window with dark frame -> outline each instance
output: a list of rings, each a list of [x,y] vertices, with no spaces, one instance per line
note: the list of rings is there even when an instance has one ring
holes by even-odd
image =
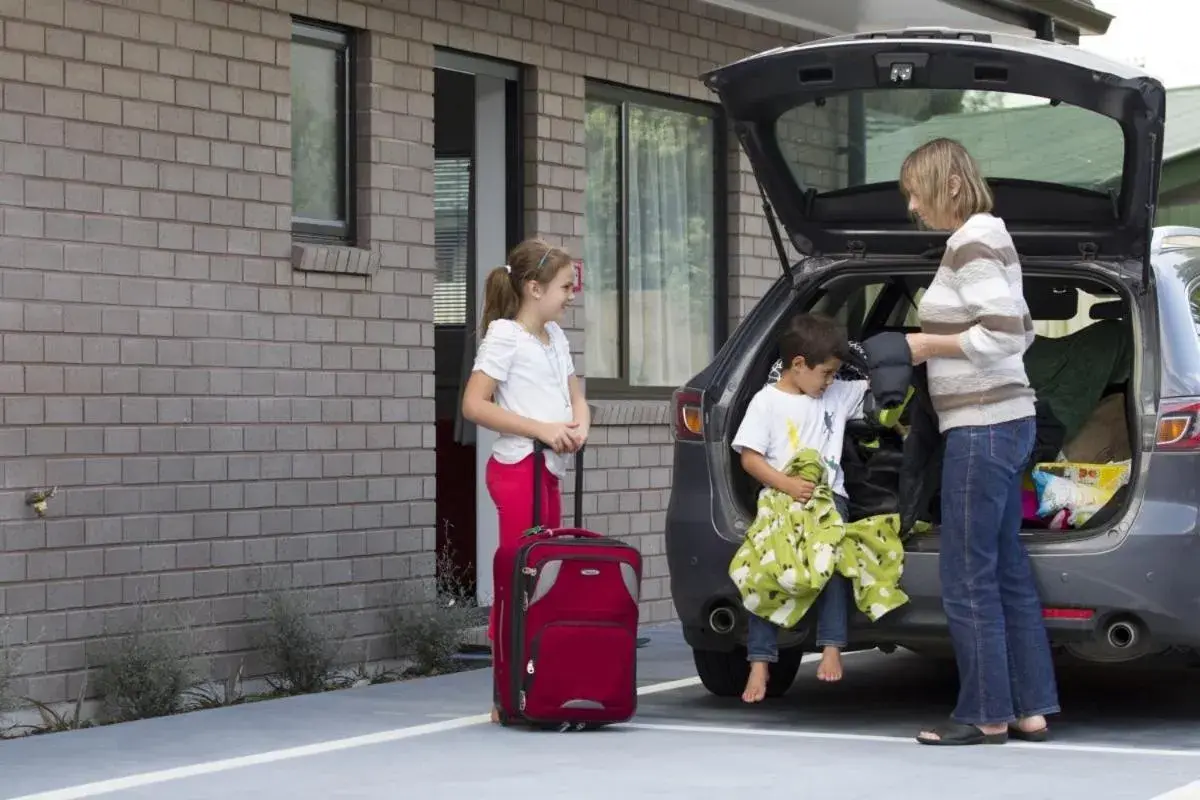
[[[585,315],[585,361],[590,397],[665,396],[706,367],[724,338],[726,310],[724,151],[723,121],[719,107],[602,84],[588,85],[585,114],[586,168],[583,304]]]
[[[293,197],[292,230],[297,238],[321,242],[352,243],[354,235],[353,72],[352,33],[345,29],[294,19],[291,52],[291,109]]]

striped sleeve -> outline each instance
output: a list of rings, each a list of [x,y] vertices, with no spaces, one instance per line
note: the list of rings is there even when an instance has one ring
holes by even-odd
[[[1023,353],[1032,338],[1033,324],[1018,285],[1014,286],[1002,253],[982,242],[969,242],[961,246],[954,254],[954,287],[971,323],[958,337],[965,356],[972,364],[983,367]]]

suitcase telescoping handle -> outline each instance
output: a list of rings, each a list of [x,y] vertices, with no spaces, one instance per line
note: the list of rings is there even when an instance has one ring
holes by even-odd
[[[533,509],[532,524],[535,529],[540,525],[541,498],[543,479],[543,471],[545,467],[545,453],[549,448],[542,442],[535,439],[534,444],[533,487]],[[582,530],[583,456],[585,447],[581,447],[575,454],[574,487],[574,527]]]

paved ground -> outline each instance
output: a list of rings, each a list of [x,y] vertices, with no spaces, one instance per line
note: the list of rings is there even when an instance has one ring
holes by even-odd
[[[1066,714],[1054,720],[1057,739],[1052,744],[952,749],[919,747],[910,738],[922,724],[944,716],[952,703],[955,675],[908,654],[858,653],[847,658],[847,679],[839,686],[818,685],[808,664],[788,697],[756,709],[712,698],[695,684],[689,655],[676,628],[654,628],[639,669],[644,693],[635,723],[601,732],[563,735],[497,729],[483,723],[490,694],[488,671],[201,712],[165,719],[0,743],[0,799],[42,800],[109,797],[113,800],[450,797],[508,800],[522,796],[584,800],[614,797],[723,799],[766,790],[808,797],[823,791],[842,800],[883,796],[893,800],[945,795],[978,798],[1149,800],[1200,798],[1200,786],[1174,791],[1200,778],[1200,672],[1064,669],[1060,676]]]

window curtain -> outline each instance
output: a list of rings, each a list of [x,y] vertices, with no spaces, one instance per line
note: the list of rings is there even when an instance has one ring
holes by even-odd
[[[586,318],[586,364],[588,377],[623,379],[632,387],[676,387],[704,368],[713,355],[714,291],[714,131],[711,117],[631,103],[622,106],[628,115],[623,152],[620,105],[595,100],[587,105],[587,168],[584,302]],[[624,235],[627,264],[620,264],[619,236]],[[622,209],[622,164],[625,172],[625,205]],[[628,349],[628,362],[622,371],[622,346]],[[621,294],[625,294],[625,322],[621,318]]]
[[[678,386],[704,368],[712,356],[713,329],[714,149],[712,120],[683,112],[630,104],[628,144],[628,299],[629,383],[636,386]]]

